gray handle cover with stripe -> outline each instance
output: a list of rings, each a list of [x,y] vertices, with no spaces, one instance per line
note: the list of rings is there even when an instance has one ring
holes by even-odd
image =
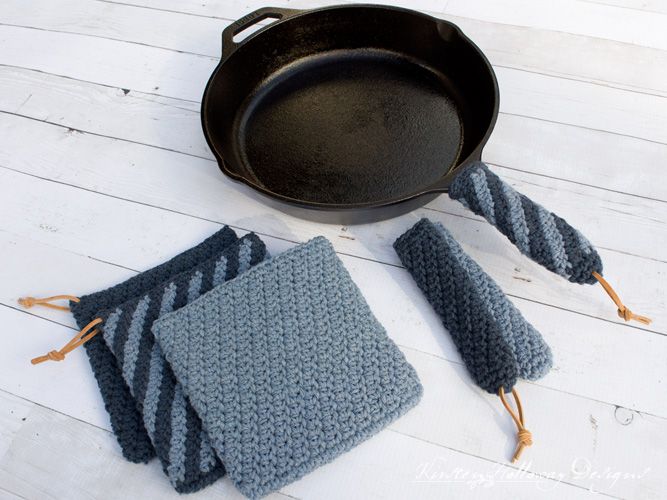
[[[592,271],[602,274],[602,263],[599,255],[593,246],[583,235],[564,220],[515,190],[488,169],[484,163],[477,162],[458,175],[450,187],[449,194],[451,198],[459,201],[475,213],[482,216],[499,230],[524,254],[553,272],[562,276],[574,283],[597,283]]]

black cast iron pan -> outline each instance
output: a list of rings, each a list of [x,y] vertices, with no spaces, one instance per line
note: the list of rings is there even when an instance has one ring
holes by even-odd
[[[277,202],[279,208],[298,216],[326,222],[359,223],[392,217],[413,210],[446,191],[456,174],[479,158],[496,120],[499,100],[497,82],[491,66],[477,46],[452,23],[406,9],[369,5],[346,5],[303,11],[274,8],[259,9],[232,24],[223,31],[222,57],[204,92],[201,116],[205,136],[223,172]],[[237,44],[233,38],[252,25],[267,18],[278,19]]]

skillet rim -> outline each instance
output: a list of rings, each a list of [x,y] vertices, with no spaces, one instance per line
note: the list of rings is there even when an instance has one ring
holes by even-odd
[[[486,144],[496,124],[499,111],[499,88],[496,75],[490,62],[481,49],[455,23],[415,10],[402,7],[374,4],[355,3],[334,5],[310,9],[302,9],[262,7],[238,19],[252,18],[259,13],[286,12],[283,16],[249,35],[227,54],[223,54],[208,80],[204,90],[200,110],[200,119],[206,141],[217,162],[219,169],[228,177],[247,186],[265,196],[296,207],[319,211],[344,212],[365,209],[381,209],[395,206],[423,196],[424,198],[446,192],[456,176],[476,160],[480,159],[482,150]],[[294,198],[269,190],[231,169],[227,164],[222,154],[218,152],[208,126],[207,113],[210,90],[224,64],[245,43],[264,35],[277,25],[287,23],[297,18],[329,10],[353,10],[358,8],[386,10],[408,14],[425,19],[434,23],[439,27],[443,25],[453,29],[461,39],[473,49],[486,69],[493,85],[493,110],[486,131],[468,156],[458,161],[436,181],[417,190],[390,199],[352,203],[325,203]],[[238,20],[229,25],[227,29],[232,27]]]

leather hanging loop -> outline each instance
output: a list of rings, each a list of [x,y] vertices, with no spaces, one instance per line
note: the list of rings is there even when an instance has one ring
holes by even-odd
[[[71,309],[67,306],[63,306],[50,303],[56,300],[69,300],[77,303],[81,300],[77,297],[72,295],[56,295],[49,297],[42,298],[28,297],[22,297],[18,299],[18,303],[25,308],[30,308],[36,305],[39,305],[53,309],[65,311],[69,311]]]
[[[34,365],[47,361],[63,361],[68,353],[92,339],[100,331],[96,329],[92,329],[104,321],[100,318],[96,318],[89,323],[73,338],[64,346],[59,350],[53,350],[44,355],[32,359],[31,362]]]
[[[618,316],[626,321],[634,320],[642,323],[646,325],[650,324],[652,320],[650,318],[633,313],[630,309],[625,306],[617,294],[608,282],[597,272],[593,271],[592,274],[597,280],[613,301],[617,307]]]
[[[505,396],[504,388],[500,386],[498,393],[502,403],[512,418],[516,425],[518,430],[517,437],[517,446],[514,454],[512,458],[513,463],[519,460],[524,448],[533,445],[532,434],[525,427],[522,405],[517,391],[513,388],[511,392],[515,400],[518,412],[518,414],[511,408]]]

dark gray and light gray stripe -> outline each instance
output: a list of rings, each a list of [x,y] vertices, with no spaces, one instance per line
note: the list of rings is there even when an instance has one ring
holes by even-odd
[[[111,427],[124,457],[133,463],[145,463],[155,457],[155,450],[145,429],[141,415],[118,367],[114,356],[101,336],[93,338],[84,345],[94,376],[98,384],[105,408],[109,415]],[[162,283],[218,254],[221,250],[237,240],[235,232],[230,228],[225,226],[201,243],[152,268],[109,288],[80,297],[79,301],[70,303],[70,308],[78,326],[82,328],[98,316],[99,312],[113,309],[131,298],[140,296]],[[147,376],[147,372],[136,373],[145,383]]]
[[[475,213],[482,216],[512,241],[521,252],[553,272],[558,274],[575,283],[596,283],[593,271],[602,274],[602,264],[599,255],[593,246],[583,235],[564,220],[515,190],[488,169],[484,163],[477,162],[457,176],[450,187],[449,197],[460,201]]]
[[[250,234],[225,249],[219,254],[191,270],[179,275],[138,298],[133,299],[102,315],[103,320],[102,329],[103,338],[117,359],[118,365],[142,415],[144,425],[165,471],[174,487],[180,492],[196,491],[209,484],[224,473],[224,468],[217,458],[196,414],[188,402],[161,350],[154,340],[151,330],[154,321],[165,314],[176,310],[193,301],[211,289],[263,260],[265,256],[265,247],[256,235]]]

